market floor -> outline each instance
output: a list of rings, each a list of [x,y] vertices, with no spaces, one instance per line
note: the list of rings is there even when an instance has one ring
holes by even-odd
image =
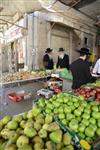
[[[4,116],[9,114],[10,115],[16,115],[22,113],[31,109],[34,103],[34,99],[35,101],[37,97],[37,90],[41,89],[42,87],[43,89],[43,83],[39,82],[41,83],[34,83],[34,84],[32,83],[26,84],[19,87],[11,87],[3,89],[2,90],[2,96],[3,94],[0,106],[1,107],[0,110],[0,118],[4,117]],[[7,95],[12,92],[15,92],[22,91],[25,90],[23,91],[28,92],[32,93],[32,98],[30,99],[24,100],[20,102],[12,102],[12,101],[8,99]]]

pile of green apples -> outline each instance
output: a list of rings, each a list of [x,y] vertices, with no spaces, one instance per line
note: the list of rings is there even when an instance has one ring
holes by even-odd
[[[28,112],[25,112],[24,114],[13,117],[9,116],[5,116],[1,121],[0,119],[0,150],[74,150],[74,148],[72,144],[72,137],[67,133],[63,133],[63,131],[62,131],[57,123],[53,121],[53,116],[48,114],[44,116],[41,112],[41,109],[37,108],[39,107],[34,106],[32,110]]]
[[[81,96],[77,96],[77,97],[73,95],[66,93],[60,93],[62,94],[54,95],[51,99],[47,100],[46,100],[42,98],[37,102],[37,106],[45,111],[45,113],[49,114],[50,115],[57,115],[61,121],[65,126],[69,127],[69,129],[77,133],[81,137],[89,142],[91,142],[97,138],[99,135],[100,137],[100,103],[99,103],[95,101],[89,102],[85,101],[83,97]]]

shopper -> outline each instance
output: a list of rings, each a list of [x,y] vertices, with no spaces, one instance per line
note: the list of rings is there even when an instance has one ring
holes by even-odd
[[[49,70],[53,69],[54,65],[54,64],[52,56],[52,49],[51,48],[47,48],[45,52],[45,54],[43,58],[43,64],[45,69],[51,69]]]
[[[95,74],[100,75],[100,58],[99,58],[96,63],[93,69],[93,74]]]
[[[71,64],[71,70],[73,78],[73,82],[72,89],[77,89],[81,87],[79,86],[83,86],[81,85],[92,82],[92,77],[91,75],[89,66],[87,60],[86,62],[87,58],[92,54],[88,51],[90,50],[86,48],[81,48],[81,50],[77,51],[81,54],[80,55],[79,59],[78,59]]]
[[[65,55],[65,50],[63,48],[59,48],[59,52],[58,50],[59,54],[58,59],[56,67],[59,68],[67,68],[69,71],[69,57],[66,53]]]

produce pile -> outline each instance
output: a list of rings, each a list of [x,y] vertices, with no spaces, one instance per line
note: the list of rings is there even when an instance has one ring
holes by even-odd
[[[100,101],[100,87],[82,87],[82,88],[75,90],[74,93],[78,95],[81,95],[86,99],[93,97],[96,101]]]
[[[14,117],[9,116],[5,116],[0,122],[0,150],[74,150],[74,148],[72,144],[71,145],[72,140],[71,136],[67,133],[63,133],[58,125],[53,121],[53,117],[52,115],[48,115],[44,116],[41,112],[40,109],[35,106],[31,111],[27,112],[26,111],[23,115],[19,115]]]
[[[73,131],[77,133],[79,135],[84,139],[88,141],[89,142],[91,142],[99,136],[100,136],[100,103],[96,101],[90,102],[85,101],[83,97],[84,96],[74,96],[67,93],[62,93],[56,96],[55,94],[51,99],[48,100],[48,101],[44,99],[40,99],[37,103],[37,106],[45,111],[45,113],[49,114],[50,116],[53,115],[57,115],[63,124],[68,127]]]
[[[0,82],[5,83],[6,82],[10,82],[18,80],[32,79],[38,78],[39,77],[43,77],[47,75],[48,74],[44,71],[30,71],[32,72],[28,71],[24,71],[22,72],[18,72],[14,73],[10,74],[12,73],[7,74],[3,74],[1,78],[0,77]]]

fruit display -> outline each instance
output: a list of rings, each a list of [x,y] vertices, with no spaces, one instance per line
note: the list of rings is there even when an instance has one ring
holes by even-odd
[[[37,106],[43,110],[47,114],[49,114],[49,116],[53,115],[57,115],[63,124],[73,131],[77,133],[79,135],[84,139],[88,141],[89,142],[93,141],[95,139],[99,136],[100,136],[100,107],[99,102],[95,101],[89,102],[85,101],[83,96],[77,96],[77,97],[68,93],[61,93],[57,95],[55,95],[48,101],[42,98],[37,102]]]
[[[12,73],[3,74],[0,79],[0,82],[4,83],[7,82],[11,82],[20,80],[33,79],[40,77],[46,77],[44,76],[49,75],[44,71],[30,71],[32,72],[28,71],[21,71],[23,72],[18,72],[14,73],[10,74]]]
[[[81,95],[86,99],[93,97],[95,100],[100,101],[100,87],[82,87],[82,88],[75,90],[74,93],[78,95]]]
[[[74,148],[72,144],[72,137],[67,133],[63,133],[63,131],[62,131],[57,123],[53,121],[53,116],[48,114],[45,116],[41,113],[41,109],[40,109],[35,106],[34,106],[32,110],[28,112],[25,112],[24,114],[13,117],[9,116],[5,116],[1,121],[0,119],[0,150],[74,150]]]

